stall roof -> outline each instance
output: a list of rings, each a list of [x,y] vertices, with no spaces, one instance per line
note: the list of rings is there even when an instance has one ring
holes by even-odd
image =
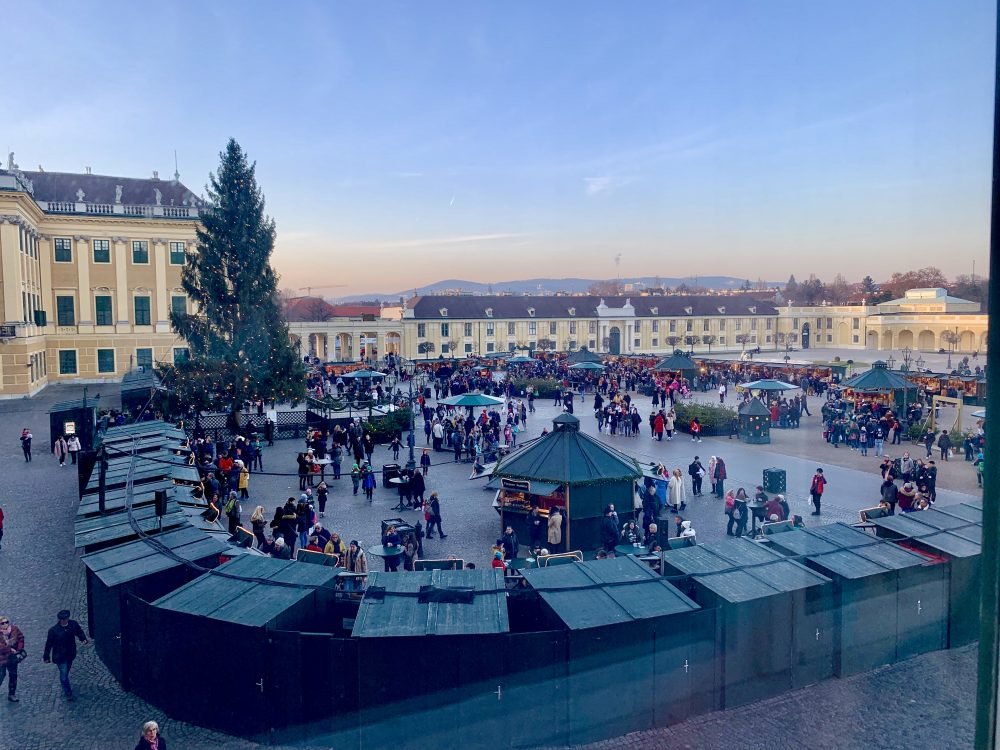
[[[746,538],[738,538],[734,539],[727,539],[702,545],[705,550],[736,565],[755,565],[783,560],[783,556],[763,545]]]
[[[133,508],[155,503],[155,491],[160,490],[172,490],[175,486],[169,479],[161,479],[158,481],[133,487]],[[82,495],[77,513],[77,518],[99,514],[99,492],[96,484],[93,489]],[[106,492],[106,512],[122,511],[125,507],[126,489],[123,485],[115,488],[109,488]]]
[[[170,610],[253,627],[263,627],[317,589],[333,589],[335,580],[341,569],[305,564],[262,556],[245,555],[230,561],[190,582],[155,602],[154,606]]]
[[[957,503],[959,504],[935,506],[937,511],[974,523],[982,523],[983,512],[982,509],[963,503]]]
[[[575,416],[565,413],[553,419],[553,430],[533,444],[513,453],[499,462],[494,472],[495,476],[522,479],[555,482],[571,486],[639,479],[642,475],[638,463],[631,457],[612,448],[579,430],[580,422]]]
[[[702,545],[691,546],[672,550],[668,550],[663,553],[663,561],[675,569],[685,574],[691,575],[713,573],[734,569],[732,563],[710,552]]]
[[[694,580],[708,588],[721,598],[730,603],[738,603],[773,596],[781,592],[773,586],[741,569],[728,572],[698,576],[694,576]]]
[[[907,517],[918,521],[933,528],[941,530],[946,530],[978,524],[979,521],[970,522],[932,508],[910,513]]]
[[[49,409],[50,414],[58,412],[81,408],[97,408],[100,403],[99,398],[88,398],[85,403],[83,398],[54,403]]]
[[[87,555],[82,558],[85,565],[107,586],[112,587],[165,570],[180,566],[183,562],[163,553],[146,539],[131,542]],[[185,526],[156,536],[155,540],[169,549],[172,554],[188,561],[198,560],[225,552],[227,548],[225,544],[190,526]]]
[[[491,568],[470,570],[440,570],[400,573],[373,573],[368,575],[368,586],[358,612],[352,635],[362,637],[401,637],[410,636],[483,634],[509,632],[503,571]]]
[[[127,512],[121,512],[78,518],[74,525],[75,549],[135,538],[136,534],[130,523]],[[168,530],[187,524],[187,516],[176,501],[170,500],[167,505],[167,512],[160,520],[155,513],[155,506],[148,504],[138,508],[133,508],[133,518],[143,532],[153,534],[161,530]]]
[[[589,351],[587,347],[581,347],[580,349],[569,354],[565,361],[571,364],[586,362],[602,363],[604,358],[590,351]]]
[[[804,529],[794,529],[784,533],[775,535],[768,540],[771,546],[792,555],[803,556],[818,555],[836,551],[840,547]]]
[[[141,440],[158,438],[168,442],[181,442],[186,436],[183,430],[162,422],[150,422],[116,427],[109,427],[102,436],[103,441],[108,444],[114,444],[131,443],[134,439]]]
[[[982,526],[977,525],[963,528],[954,529],[949,532],[955,535],[981,545],[982,543]]]
[[[912,517],[917,514],[899,514],[875,519],[871,519],[871,523],[877,527],[891,531],[903,537],[917,538],[935,533],[936,529]]]
[[[570,630],[579,630],[659,617],[691,611],[699,608],[664,579],[635,557],[627,556],[606,560],[598,560],[575,564],[523,570],[525,578]]]
[[[858,554],[854,550],[843,549],[825,554],[810,556],[810,560],[830,572],[847,579],[858,579],[887,572],[888,568]]]
[[[978,556],[981,552],[981,545],[975,542],[950,532],[942,532],[923,537],[919,540],[920,544],[945,553],[952,557],[961,558]]]
[[[823,525],[809,528],[807,532],[840,548],[847,549],[878,543],[878,539],[860,530],[842,522]]]
[[[692,359],[685,355],[675,352],[674,354],[662,360],[655,365],[654,370],[661,372],[691,371],[696,370],[698,366]]]
[[[882,543],[853,549],[854,553],[880,565],[888,569],[902,569],[913,566],[926,564],[928,560],[924,557],[890,542],[883,541]]]
[[[841,384],[841,388],[848,388],[863,393],[874,393],[891,392],[897,390],[914,390],[918,387],[916,383],[893,371],[889,370],[885,362],[877,361],[872,364],[872,368],[845,381]]]

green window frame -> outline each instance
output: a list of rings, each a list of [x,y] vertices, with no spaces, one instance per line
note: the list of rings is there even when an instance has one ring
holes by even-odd
[[[185,315],[187,312],[187,300],[186,296],[180,295],[171,296],[171,311],[178,315]]]
[[[148,347],[144,348],[136,348],[136,365],[145,369],[151,369],[153,366],[153,349]]]
[[[67,263],[71,263],[73,259],[72,256],[72,238],[54,238],[54,258],[56,262]]]
[[[93,240],[93,262],[100,264],[107,264],[111,263],[110,244],[110,240],[95,239],[97,240]]]
[[[109,295],[95,295],[95,324],[99,326],[109,326],[114,324],[113,315],[112,297]]]
[[[184,265],[186,258],[185,242],[179,242],[173,241],[169,243],[169,263],[172,265]]]
[[[134,313],[133,324],[146,326],[151,325],[151,298],[148,296],[136,296],[134,299]]]
[[[57,319],[57,325],[62,326],[72,326],[76,325],[75,316],[75,300],[73,296],[68,296],[60,295],[56,297]]]
[[[114,373],[116,369],[115,366],[115,348],[103,348],[97,350],[97,367],[99,373]]]
[[[147,241],[132,241],[132,260],[133,264],[149,265],[149,247]]]
[[[64,375],[77,374],[77,354],[76,350],[58,350],[59,375]]]

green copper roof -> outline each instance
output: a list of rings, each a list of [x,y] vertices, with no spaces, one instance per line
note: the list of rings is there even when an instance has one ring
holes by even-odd
[[[564,413],[553,419],[553,431],[526,447],[513,453],[500,462],[494,471],[494,476],[510,478],[545,481],[571,485],[581,485],[618,480],[633,480],[642,477],[640,467],[634,459],[581,432],[579,419],[570,414]]]

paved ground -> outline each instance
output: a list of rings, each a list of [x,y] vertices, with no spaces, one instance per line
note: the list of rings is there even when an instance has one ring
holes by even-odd
[[[0,608],[25,630],[30,658],[21,668],[21,704],[0,703],[0,749],[41,750],[66,746],[101,749],[133,746],[141,723],[151,717],[161,722],[173,748],[252,748],[256,745],[169,720],[158,710],[120,689],[90,649],[83,649],[72,674],[80,699],[71,705],[62,701],[54,668],[40,663],[44,634],[58,609],[67,606],[81,622],[86,622],[83,569],[72,549],[72,521],[76,506],[75,475],[72,469],[59,469],[47,450],[47,409],[51,403],[80,395],[80,388],[52,387],[31,401],[0,401],[4,440],[0,440],[0,460],[9,468],[0,478],[0,502],[7,515],[7,529],[0,555]],[[974,649],[928,655],[848,680],[833,680],[746,708],[697,718],[666,730],[636,734],[598,745],[602,748],[659,747],[861,747],[971,747],[975,673]],[[641,460],[657,460],[684,467],[696,450],[703,460],[714,453],[725,456],[733,483],[757,485],[763,466],[780,466],[788,471],[793,506],[805,511],[804,495],[814,467],[824,465],[831,481],[822,521],[856,520],[857,509],[870,505],[878,490],[877,461],[827,447],[818,435],[818,419],[799,430],[779,432],[771,446],[747,446],[725,439],[707,438],[700,445],[683,438],[656,444],[647,437],[602,437]],[[500,523],[480,482],[468,482],[469,465],[454,465],[441,454],[430,473],[428,489],[441,492],[447,540],[426,543],[427,556],[452,554],[485,563]],[[336,485],[328,512],[328,526],[370,545],[378,538],[378,520],[393,516],[394,495],[379,488],[373,507],[350,494],[350,481]],[[720,537],[725,533],[721,502],[706,497],[692,500],[689,514],[702,541]],[[298,487],[295,476],[254,476],[251,486],[252,497],[270,509]],[[940,503],[967,499],[969,464],[942,465]],[[298,441],[284,441],[270,449],[264,460],[267,471],[293,471]],[[22,461],[16,435],[26,423],[36,434],[36,460],[29,465]],[[558,411],[541,402],[528,434],[539,432]],[[578,408],[585,431],[593,433],[595,424],[588,408]],[[114,387],[101,386],[104,402],[116,398]],[[387,451],[379,450],[375,463],[385,463]]]

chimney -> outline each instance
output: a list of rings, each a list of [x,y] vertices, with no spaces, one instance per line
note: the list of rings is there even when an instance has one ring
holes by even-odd
[[[159,171],[155,170],[154,169],[152,178],[153,180],[157,180],[159,179],[158,172]]]
[[[92,173],[92,169],[90,166],[86,166],[85,169],[85,174],[87,175],[91,175]]]

